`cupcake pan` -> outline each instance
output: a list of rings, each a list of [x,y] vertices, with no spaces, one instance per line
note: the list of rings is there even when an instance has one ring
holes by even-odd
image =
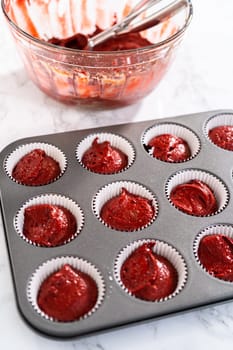
[[[233,284],[213,278],[205,272],[196,260],[193,247],[197,234],[207,227],[213,225],[232,225],[233,153],[217,147],[209,141],[206,135],[206,124],[210,118],[223,114],[233,115],[232,110],[218,110],[201,113],[113,126],[26,138],[10,144],[0,153],[0,184],[2,213],[17,303],[21,313],[28,323],[41,332],[51,336],[60,337],[78,336],[89,333],[162,317],[171,314],[230,300],[233,298]],[[104,280],[105,288],[102,302],[90,316],[77,321],[65,323],[52,321],[41,316],[32,305],[26,292],[32,277],[39,267],[50,260],[64,256],[79,258],[87,261],[99,271]],[[159,240],[175,248],[182,257],[187,267],[187,281],[177,295],[161,302],[148,302],[134,298],[126,293],[115,278],[114,268],[117,257],[122,250],[133,242],[145,239]],[[83,211],[84,224],[80,233],[72,241],[59,247],[49,248],[35,246],[23,240],[17,232],[14,223],[16,214],[25,203],[32,198],[50,194],[65,196],[79,204]],[[92,204],[94,198],[102,187],[118,181],[122,181],[138,183],[152,192],[158,202],[158,212],[154,221],[142,230],[132,232],[116,231],[101,223],[93,211]],[[170,203],[166,193],[166,184],[171,177],[179,172],[191,169],[208,173],[214,176],[224,184],[227,192],[217,191],[228,199],[226,205],[215,215],[207,217],[197,217],[188,215],[178,210]],[[63,152],[67,160],[67,168],[60,178],[46,186],[26,186],[13,182],[6,170],[5,163],[8,156],[17,148],[31,143],[45,143],[54,145]],[[135,149],[135,160],[125,171],[111,175],[100,175],[87,170],[77,161],[76,150],[81,141],[90,135],[98,133],[111,133],[124,137]],[[160,123],[176,123],[189,129],[200,139],[200,150],[193,159],[180,163],[166,163],[150,156],[143,145],[143,136],[148,129]]]

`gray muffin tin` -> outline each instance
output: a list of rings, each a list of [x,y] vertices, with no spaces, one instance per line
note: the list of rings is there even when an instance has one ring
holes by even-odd
[[[233,299],[233,283],[216,279],[203,270],[196,260],[193,251],[193,243],[197,234],[207,226],[221,223],[232,224],[233,205],[232,200],[232,183],[233,153],[222,149],[211,143],[207,138],[204,132],[204,125],[210,117],[223,113],[232,114],[232,110],[218,110],[163,119],[146,121],[99,128],[33,137],[19,140],[7,146],[0,154],[0,183],[2,212],[17,302],[19,309],[26,320],[38,330],[51,336],[64,337],[75,336],[125,325],[139,321],[144,321],[195,308]],[[106,288],[104,300],[96,312],[83,320],[66,323],[49,321],[38,314],[27,299],[26,291],[28,282],[35,269],[44,262],[53,258],[61,256],[78,256],[91,262],[99,269],[103,276]],[[187,282],[179,294],[169,300],[161,302],[147,302],[128,295],[117,283],[114,276],[114,261],[120,250],[130,243],[140,239],[159,239],[175,247],[184,259],[187,265]],[[16,212],[27,200],[35,196],[50,193],[65,195],[75,201],[83,208],[85,221],[83,229],[77,238],[65,245],[53,248],[36,247],[26,242],[16,233],[13,222]],[[158,201],[159,211],[156,220],[149,226],[141,231],[133,232],[121,232],[105,227],[92,212],[92,198],[102,186],[119,180],[128,180],[144,185],[154,193]],[[208,217],[196,217],[185,214],[171,205],[165,194],[165,186],[168,179],[174,173],[184,169],[200,169],[214,174],[224,182],[229,192],[229,202],[225,209],[216,215]],[[45,142],[55,145],[65,153],[68,163],[66,171],[56,182],[43,186],[25,186],[16,183],[9,178],[4,169],[4,160],[16,147],[32,142]],[[136,153],[135,161],[129,169],[120,173],[112,175],[101,175],[93,173],[83,168],[76,159],[75,153],[78,143],[87,135],[100,132],[106,132],[121,135],[128,139],[135,149]],[[166,163],[151,157],[144,148],[141,141],[142,136],[146,129],[158,123],[166,122],[177,123],[189,128],[199,137],[201,144],[200,152],[191,160],[180,163]]]

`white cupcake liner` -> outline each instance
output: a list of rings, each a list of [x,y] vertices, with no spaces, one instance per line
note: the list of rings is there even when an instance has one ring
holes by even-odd
[[[59,163],[61,171],[58,177],[55,178],[48,183],[50,183],[55,181],[59,179],[64,173],[67,167],[67,159],[64,153],[57,147],[51,144],[44,143],[38,142],[34,142],[36,143],[31,143],[22,145],[18,147],[12,152],[9,154],[5,160],[4,164],[4,168],[6,172],[6,173],[10,178],[12,180],[17,183],[24,185],[25,184],[23,184],[15,179],[12,175],[13,170],[15,166],[19,161],[21,158],[35,149],[40,149],[44,151],[49,156]],[[26,186],[37,186],[35,185],[25,185]],[[43,185],[38,185],[41,186]]]
[[[233,126],[233,113],[220,113],[208,119],[204,127],[204,133],[207,138],[211,143],[220,148],[226,150],[224,151],[228,151],[232,152],[232,151],[225,149],[219,146],[213,142],[209,136],[209,131],[214,128],[220,126],[229,125]]]
[[[182,170],[172,175],[168,180],[165,186],[165,192],[168,199],[171,204],[176,207],[173,203],[170,198],[171,191],[177,186],[181,184],[184,184],[192,180],[199,180],[203,182],[208,185],[213,192],[215,196],[218,206],[218,210],[210,215],[206,215],[209,216],[215,215],[224,210],[228,203],[229,199],[229,191],[223,181],[216,176],[208,172],[203,171],[198,169],[185,169],[187,170]],[[191,214],[186,214],[189,215]]]
[[[229,224],[215,224],[207,227],[198,233],[194,240],[193,245],[193,250],[195,258],[197,262],[201,267],[204,271],[214,278],[220,280],[224,282],[230,283],[232,284],[233,282],[222,279],[220,279],[211,274],[203,265],[199,259],[198,253],[199,245],[203,237],[213,235],[221,234],[229,237],[233,239],[233,225]]]
[[[98,295],[96,303],[92,309],[87,313],[77,320],[74,321],[79,321],[88,317],[92,315],[100,306],[104,298],[105,294],[105,283],[101,273],[93,264],[83,259],[78,257],[66,256],[58,257],[45,262],[35,270],[30,279],[27,286],[27,298],[36,312],[43,317],[54,322],[58,322],[60,323],[63,321],[58,321],[49,316],[40,309],[37,302],[37,297],[40,287],[44,280],[54,273],[66,264],[70,265],[74,268],[80,271],[89,275],[96,283],[98,290]]]
[[[148,144],[152,138],[164,134],[171,134],[181,138],[185,141],[186,141],[190,149],[191,155],[185,160],[173,163],[178,163],[185,162],[192,159],[199,153],[201,146],[200,140],[196,134],[190,129],[185,126],[179,124],[173,123],[161,123],[156,125],[155,125],[146,130],[142,137],[142,143],[145,149],[147,150],[148,148]],[[153,154],[153,149],[147,151],[154,159]],[[156,158],[162,161],[164,161],[158,158]]]
[[[94,139],[98,137],[98,142],[101,143],[105,141],[108,141],[112,147],[114,147],[118,149],[128,156],[128,163],[126,167],[120,171],[116,173],[124,171],[130,167],[133,163],[135,159],[135,151],[133,147],[129,141],[125,138],[121,136],[115,134],[107,133],[95,133],[97,134],[92,134],[83,139],[78,145],[76,149],[76,157],[79,163],[86,169],[90,171],[93,171],[89,169],[82,163],[82,158],[84,154],[91,146]]]
[[[174,297],[181,292],[184,287],[187,280],[187,266],[184,259],[180,253],[173,247],[165,242],[159,240],[147,239],[135,241],[129,244],[120,251],[117,256],[115,261],[114,268],[114,275],[116,280],[121,287],[126,293],[135,298],[139,300],[145,301],[134,296],[124,285],[122,281],[120,276],[121,268],[124,262],[135,250],[141,246],[146,243],[154,242],[156,243],[153,248],[153,252],[166,258],[173,265],[177,272],[178,276],[178,281],[177,286],[174,292],[164,298],[161,298],[152,302],[159,302],[166,301]]]
[[[99,190],[94,197],[92,201],[92,208],[94,213],[101,222],[107,227],[113,228],[104,222],[104,220],[100,217],[100,213],[103,206],[106,202],[112,198],[117,196],[121,194],[121,189],[124,188],[131,193],[145,198],[151,201],[154,208],[154,215],[148,224],[141,227],[131,232],[142,230],[151,225],[154,221],[158,215],[158,203],[156,198],[154,194],[144,186],[138,183],[133,182],[129,181],[117,181],[119,182],[114,182],[106,185]]]
[[[45,195],[40,195],[32,198],[25,202],[22,206],[17,212],[14,218],[14,226],[16,231],[19,235],[22,238],[28,243],[38,247],[42,246],[30,240],[23,234],[24,216],[24,212],[26,208],[30,206],[42,204],[57,205],[62,206],[69,210],[74,216],[76,220],[77,225],[77,229],[74,235],[60,245],[63,245],[68,243],[78,236],[82,229],[84,225],[84,215],[82,210],[78,204],[71,199],[67,197],[61,195],[53,194],[43,194]]]

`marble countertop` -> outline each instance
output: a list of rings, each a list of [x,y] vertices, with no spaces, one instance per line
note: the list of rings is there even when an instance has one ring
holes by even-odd
[[[134,105],[111,110],[85,108],[63,105],[47,97],[34,86],[25,73],[22,63],[18,55],[2,14],[0,16],[1,29],[0,48],[0,150],[13,141],[20,138],[41,134],[83,129],[87,128],[153,119],[218,109],[233,109],[233,26],[232,22],[233,2],[228,0],[193,0],[194,10],[194,18],[173,65],[163,81],[155,91],[142,101]],[[207,346],[213,350],[221,348],[232,349],[233,333],[233,302],[210,307],[200,310],[195,310],[142,324],[83,337],[79,339],[57,340],[47,338],[37,333],[26,324],[19,314],[15,299],[2,223],[0,221],[0,334],[0,345],[2,349],[33,350],[39,349],[50,350],[74,349],[85,350],[145,349],[150,350],[157,348],[162,349],[203,349]]]

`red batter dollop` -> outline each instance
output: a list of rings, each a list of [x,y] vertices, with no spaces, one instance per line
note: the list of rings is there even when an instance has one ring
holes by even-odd
[[[201,239],[198,250],[198,256],[201,263],[209,273],[218,278],[221,279],[233,282],[233,239],[225,235],[221,234],[215,234],[211,235],[205,236]]]
[[[218,208],[217,203],[215,196],[213,192],[208,185],[201,181],[197,180],[192,180],[188,182],[177,186],[171,191],[170,198],[174,205],[179,209],[188,214],[198,216],[207,216],[212,214],[216,212]]]
[[[148,144],[149,147],[152,148],[153,156],[163,161],[170,162],[179,162],[187,160],[191,155],[191,152],[189,147],[186,141],[181,138],[171,134],[161,134],[151,139]]]
[[[21,158],[14,168],[12,173],[12,177],[16,180],[22,184],[27,185],[31,185],[35,186],[48,184],[50,182],[60,175],[61,171],[59,163],[45,153],[45,151],[40,149],[35,149]]]
[[[90,170],[97,173],[104,174],[112,174],[120,171],[125,168],[128,164],[128,157],[120,150],[116,148],[111,146],[109,141],[105,141],[101,143],[98,143],[98,137],[96,137],[93,142],[91,147],[85,152],[82,158],[82,163]]]
[[[126,288],[136,297],[148,301],[155,301],[165,297],[173,293],[176,288],[178,280],[178,275],[176,270],[172,264],[164,257],[153,252],[153,248],[156,243],[154,242],[144,244],[138,248],[126,259],[121,268],[121,279]]]
[[[218,146],[224,149],[231,151],[233,151],[233,126],[231,125],[225,125],[223,126],[218,126],[214,128],[209,131],[209,137],[212,141],[214,143]]]
[[[37,300],[39,308],[47,315],[57,321],[66,322],[77,320],[91,310],[96,303],[98,294],[97,286],[94,280],[88,275],[78,270],[67,264],[56,272],[48,277],[42,284],[39,290]]]
[[[154,217],[155,211],[151,200],[131,193],[122,187],[120,195],[112,198],[105,203],[101,209],[100,216],[107,225],[114,229],[124,231],[133,231],[141,228],[148,224],[152,219]]]
[[[62,206],[57,205],[43,204],[38,204],[27,207],[24,212],[24,219],[23,232],[24,236],[33,242],[39,245],[48,247],[52,247],[57,246],[62,244],[72,237],[75,233],[77,229],[77,225],[76,220],[74,216],[69,210]]]
[[[135,49],[145,47],[153,44],[144,38],[138,33],[128,33],[126,34],[119,35],[114,38],[111,38],[100,44],[95,46],[93,49],[95,51],[115,51]],[[86,36],[82,34],[76,34],[68,38],[63,39],[53,38],[49,39],[49,43],[60,46],[68,48],[82,50],[86,50],[87,40],[102,31],[98,27],[94,34],[90,35],[91,36]]]

